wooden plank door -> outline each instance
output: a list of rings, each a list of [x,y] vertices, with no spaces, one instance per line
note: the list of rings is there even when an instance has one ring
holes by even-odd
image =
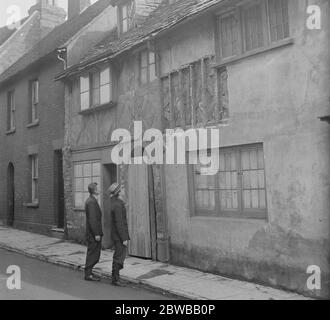
[[[128,174],[129,190],[128,196],[129,198],[128,223],[130,236],[131,240],[129,244],[129,255],[145,258],[152,258],[151,249],[151,239],[150,224],[149,203],[148,180],[148,169],[147,165],[142,164],[140,165],[130,165]]]

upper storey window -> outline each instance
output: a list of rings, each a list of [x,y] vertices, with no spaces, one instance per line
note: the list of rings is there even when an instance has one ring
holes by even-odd
[[[234,10],[221,14],[218,18],[219,52],[221,60],[237,57],[246,53],[252,52],[259,49],[266,48],[280,41],[290,37],[289,29],[288,0],[269,0],[265,1],[255,0],[254,1],[244,2]]]
[[[126,32],[134,26],[134,21],[135,5],[135,1],[133,0],[129,0],[118,6],[119,29],[121,35],[122,34]]]

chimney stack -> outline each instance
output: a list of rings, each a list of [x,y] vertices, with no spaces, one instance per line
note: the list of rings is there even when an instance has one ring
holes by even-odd
[[[29,11],[29,15],[33,14],[36,11],[38,11],[40,15],[40,37],[43,38],[53,29],[64,22],[66,17],[66,13],[64,9],[58,6],[58,0],[37,0],[36,5],[32,6]]]
[[[70,19],[78,15],[85,9],[91,5],[91,0],[68,0],[68,19]]]

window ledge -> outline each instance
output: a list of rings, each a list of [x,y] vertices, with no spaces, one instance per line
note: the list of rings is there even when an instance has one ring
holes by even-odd
[[[39,208],[39,203],[24,203],[23,206],[29,208]]]
[[[73,211],[76,212],[84,212],[86,211],[82,208],[73,208]]]
[[[33,122],[28,124],[27,127],[27,128],[31,128],[35,127],[39,125],[39,120],[40,119],[36,120]]]
[[[207,221],[212,222],[216,221],[240,223],[247,223],[258,224],[263,225],[268,223],[267,218],[255,218],[239,217],[235,217],[217,216],[197,215],[199,216],[192,216],[191,219],[193,221]]]
[[[93,107],[90,108],[79,112],[80,115],[86,115],[101,111],[109,109],[114,107],[118,104],[114,102],[110,102],[105,104]]]
[[[6,132],[6,135],[10,135],[15,133],[16,132],[16,128],[14,128]]]
[[[279,48],[290,45],[294,44],[294,39],[292,38],[288,38],[275,43],[267,47],[262,48],[248,52],[238,56],[226,59],[224,59],[221,61],[213,65],[214,68],[220,68],[225,66],[239,61],[246,58],[273,50]]]

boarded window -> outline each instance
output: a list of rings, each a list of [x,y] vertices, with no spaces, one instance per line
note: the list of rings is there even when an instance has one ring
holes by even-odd
[[[259,145],[254,145],[226,148],[220,148],[219,152],[220,166],[219,171],[214,175],[202,175],[200,165],[192,165],[192,181],[193,189],[191,192],[195,215],[205,215],[247,218],[258,218],[262,219],[266,218],[266,197],[265,176],[263,146]]]
[[[161,78],[162,102],[165,128],[184,127],[194,125],[202,126],[214,124],[225,119],[228,115],[228,105],[229,101],[227,81],[228,77],[226,68],[216,70],[212,67],[214,63],[214,56],[209,56],[193,62],[188,65],[176,70]]]
[[[76,163],[74,166],[74,198],[75,208],[83,208],[86,200],[89,196],[88,189],[88,185],[92,183],[98,183],[98,188],[100,191],[101,185],[101,179],[100,181],[101,173],[101,167],[100,162],[83,162],[81,163]]]
[[[288,5],[288,0],[268,0],[268,10],[270,26],[270,32],[271,42],[275,42],[289,37],[289,28]]]
[[[270,0],[266,1],[254,0],[255,1],[244,2],[234,10],[220,15],[218,19],[219,49],[220,59],[223,60],[234,57],[238,57],[248,52],[269,46],[273,43],[289,38],[289,27],[288,0]]]
[[[238,53],[238,48],[239,44],[238,39],[238,23],[239,23],[235,13],[233,13],[226,15],[222,16],[219,20],[220,34],[221,52],[221,57],[226,58],[237,55]]]
[[[255,49],[260,48],[264,46],[263,31],[263,25],[262,4],[254,4],[243,8],[244,31],[245,31],[244,35],[245,45],[245,50],[248,51]]]

